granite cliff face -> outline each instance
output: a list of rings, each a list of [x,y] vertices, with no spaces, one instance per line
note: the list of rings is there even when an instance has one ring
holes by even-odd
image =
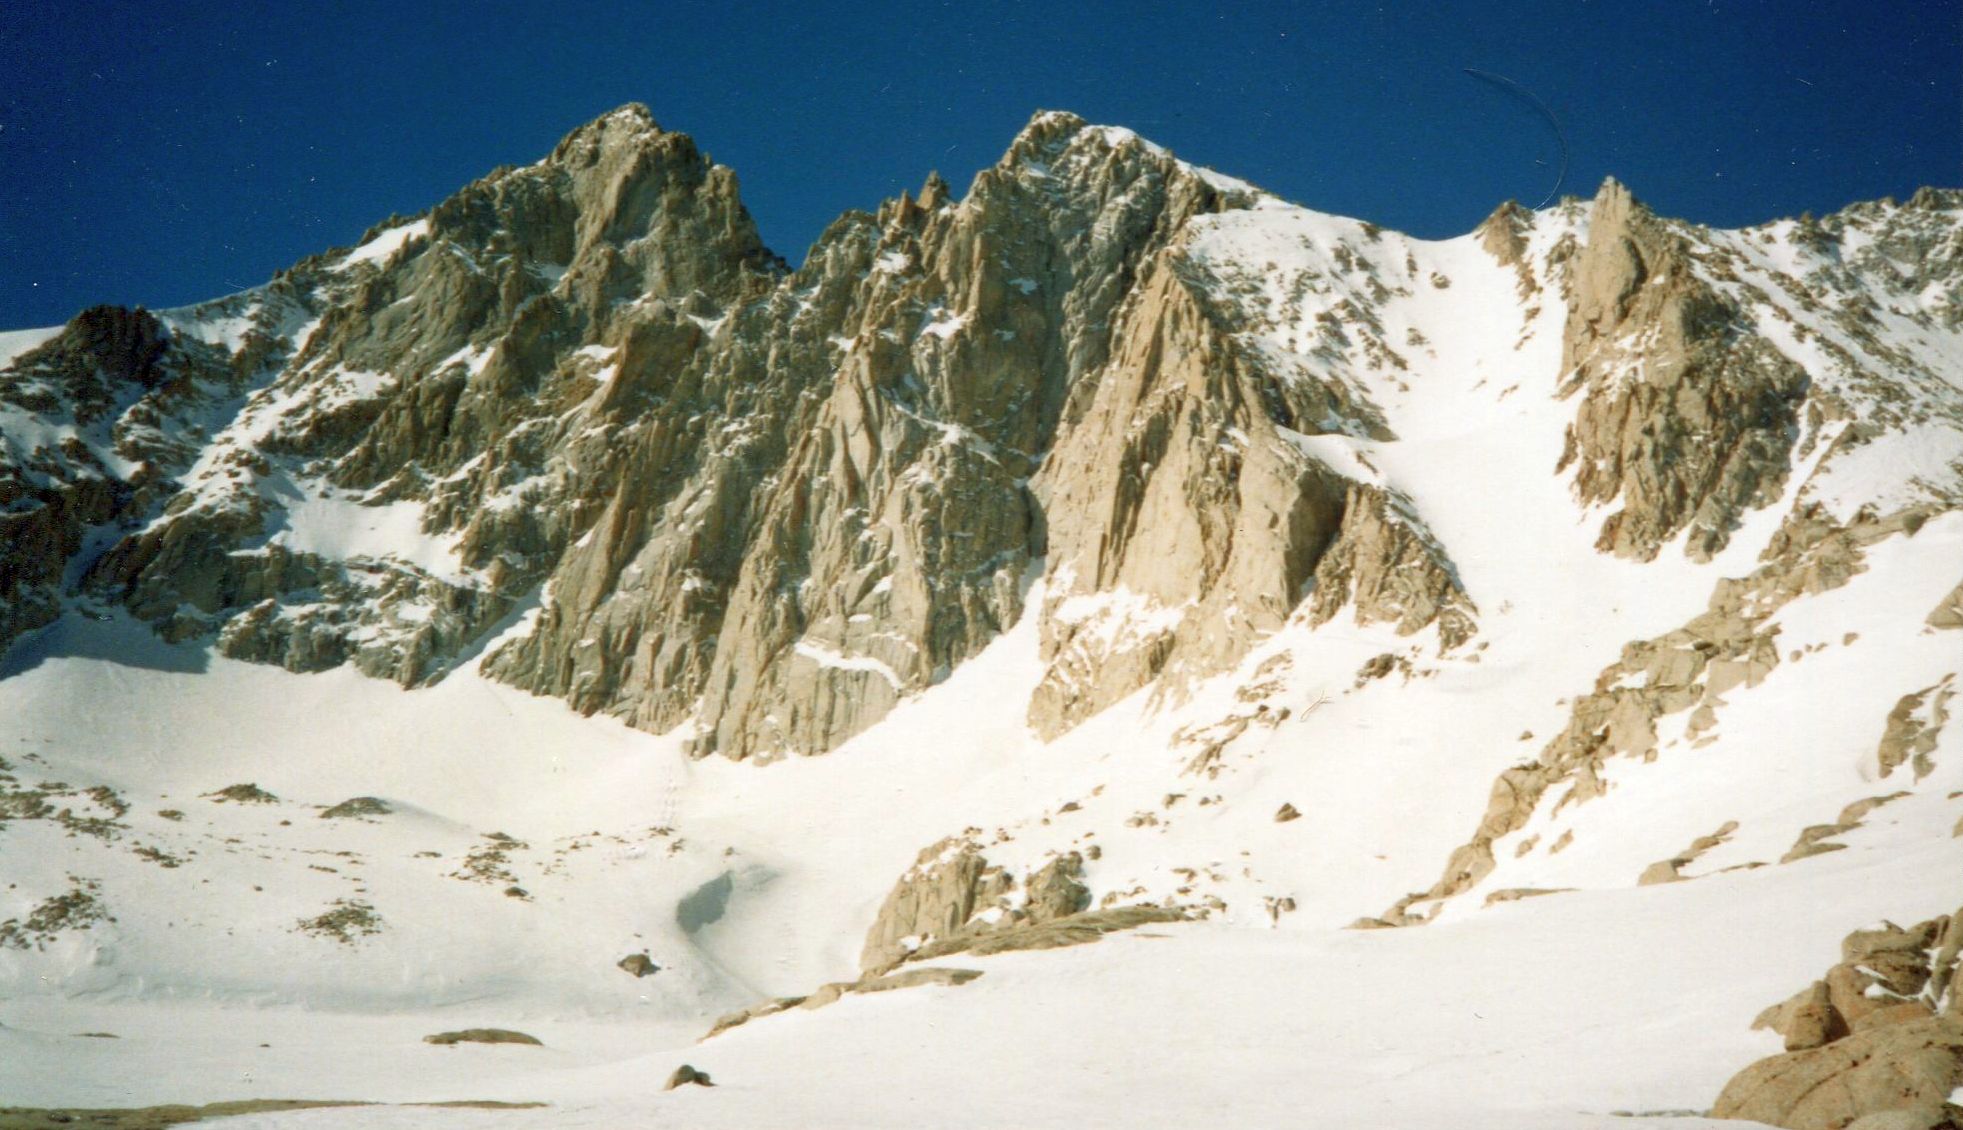
[[[1682,532],[1687,553],[1704,559],[1723,547],[1744,513],[1777,501],[1799,433],[1797,411],[1810,383],[1803,368],[1756,333],[1748,314],[1698,274],[1689,236],[1651,215],[1621,184],[1607,183],[1591,208],[1588,239],[1575,259],[1562,362],[1569,389],[1582,391],[1560,468],[1573,467],[1575,496],[1585,505],[1621,503],[1602,523],[1598,546],[1605,551],[1647,559]]]
[[[1560,328],[1560,395],[1574,406],[1558,466],[1607,552],[1644,561],[1674,549],[1707,560],[1755,513],[1775,511],[1805,468],[1907,421],[1956,423],[1955,387],[1876,376],[1874,357],[1899,370],[1872,311],[1807,298],[1791,328],[1766,323],[1767,293],[1807,296],[1913,257],[1925,292],[1954,292],[1958,202],[1939,193],[1755,237],[1815,265],[1805,282],[1767,262],[1749,233],[1712,233],[1655,217],[1619,185],[1539,215],[1504,207],[1468,243],[1430,244],[1290,207],[1243,183],[1193,167],[1127,132],[1040,113],[959,200],[944,181],[833,223],[795,271],[762,246],[729,171],[631,105],[576,130],[538,164],[496,171],[420,216],[380,224],[356,248],[309,258],[259,289],[177,312],[90,309],[0,369],[4,422],[0,643],[76,608],[125,610],[173,640],[210,639],[222,654],[308,671],[346,664],[412,686],[479,655],[492,676],[655,732],[687,727],[696,752],[763,758],[828,751],[954,670],[1019,620],[1036,580],[1043,677],[1024,708],[1035,731],[1053,737],[1144,688],[1174,702],[1290,623],[1383,623],[1449,654],[1478,639],[1481,607],[1425,508],[1373,459],[1404,441],[1393,422],[1422,356],[1462,336],[1453,273],[1501,276],[1515,350]],[[1921,515],[1954,505],[1953,488],[1928,478]],[[1955,302],[1915,315],[1956,328]],[[1847,379],[1822,382],[1819,353]]]

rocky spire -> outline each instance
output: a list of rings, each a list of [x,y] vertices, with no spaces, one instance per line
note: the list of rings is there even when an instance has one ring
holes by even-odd
[[[1661,220],[1612,177],[1605,181],[1591,208],[1587,241],[1574,263],[1563,349],[1566,393],[1584,389],[1559,466],[1575,468],[1574,490],[1583,505],[1621,503],[1600,528],[1601,549],[1647,560],[1675,535],[1689,529],[1686,552],[1701,560],[1723,548],[1744,512],[1777,499],[1789,469],[1798,412],[1809,384],[1804,369],[1754,333],[1736,303],[1700,277],[1679,226]]]
[[[937,209],[950,201],[952,189],[938,171],[931,171],[928,176],[919,195],[919,202],[922,209],[932,210]]]

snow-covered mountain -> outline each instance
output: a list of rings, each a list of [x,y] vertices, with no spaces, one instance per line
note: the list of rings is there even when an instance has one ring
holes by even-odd
[[[1702,1112],[1736,1071],[1779,1046],[1751,1020],[1830,963],[1840,936],[1881,916],[1915,923],[1956,908],[1963,855],[1963,739],[1948,721],[1963,659],[1963,192],[1942,190],[1729,232],[1657,217],[1619,183],[1535,213],[1508,203],[1468,236],[1436,243],[1300,208],[1117,129],[1043,112],[958,200],[945,181],[833,223],[795,271],[761,245],[729,171],[631,105],[575,130],[544,161],[492,175],[239,295],[163,313],[98,306],[63,327],[0,335],[0,1102],[100,1106],[255,1097],[548,1100],[542,1113],[369,1108],[254,1115],[269,1125],[919,1125],[1620,1125],[1610,1112]],[[1848,981],[1840,991],[1958,1013],[1954,944],[1916,982]],[[425,1030],[507,1022],[548,1047],[423,1048]],[[683,1059],[711,1072],[716,1089],[656,1090]]]

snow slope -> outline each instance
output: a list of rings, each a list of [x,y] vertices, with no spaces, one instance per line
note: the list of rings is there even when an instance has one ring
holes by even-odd
[[[110,785],[133,807],[113,842],[32,820],[7,827],[7,913],[70,872],[100,880],[116,920],[34,951],[0,950],[0,1090],[12,1103],[113,1105],[255,1096],[548,1101],[545,1112],[340,1110],[265,1116],[246,1125],[609,1126],[640,1119],[706,1126],[1193,1124],[1230,1112],[1234,1125],[1279,1125],[1305,1115],[1379,1125],[1610,1126],[1609,1110],[1700,1110],[1733,1069],[1775,1045],[1749,1018],[1816,974],[1850,925],[1946,907],[1963,844],[1945,835],[1958,806],[1922,790],[1823,858],[1638,890],[1630,859],[1575,851],[1562,881],[1592,890],[1471,911],[1422,930],[1353,932],[1337,928],[1437,861],[1495,759],[1446,736],[1498,725],[1510,706],[1483,664],[1333,699],[1274,732],[1212,784],[1222,804],[1158,806],[1179,778],[1169,730],[1233,701],[1231,677],[1168,716],[1136,699],[1046,748],[1000,709],[1039,676],[1028,624],[837,755],[767,766],[683,759],[673,739],[646,736],[464,674],[411,692],[341,671],[306,677],[157,644],[135,626],[70,618],[12,654],[0,694],[16,776]],[[850,974],[861,933],[885,887],[925,843],[966,825],[1012,830],[990,858],[1040,858],[1048,840],[1103,842],[1092,887],[1172,881],[1171,867],[1217,865],[1228,910],[1206,923],[1156,928],[1063,953],[951,961],[987,971],[975,985],[884,994],[754,1022],[698,1048],[693,1042],[719,1011]],[[1655,817],[1707,794],[1739,802],[1756,790],[1680,773],[1581,810],[1582,844],[1613,837],[1624,808]],[[351,896],[373,905],[384,929],[348,945],[296,931],[295,923]],[[427,1048],[421,1035],[476,1024],[524,1028],[548,1048]],[[494,831],[526,843],[502,864],[527,898],[455,876]],[[1334,669],[1302,668],[1308,684],[1386,642],[1352,626],[1316,642]],[[371,821],[321,819],[316,806],[376,795],[397,810]],[[718,1088],[663,1095],[655,1085],[683,1060],[714,1074]],[[219,804],[197,795],[248,780],[282,798],[276,805]],[[1286,892],[1303,906],[1272,930],[1258,898]],[[611,963],[644,948],[664,969],[637,981]],[[1962,787],[1953,738],[1939,754],[1939,789]],[[701,890],[730,876],[717,920],[703,923]],[[1814,818],[1802,797],[1845,781],[1788,788],[1795,821]],[[1287,797],[1309,818],[1277,825],[1269,815]],[[1113,818],[1150,806],[1162,819],[1134,829]],[[150,845],[184,861],[168,869],[132,854]],[[1730,763],[1763,774],[1753,745]],[[1889,561],[1873,583],[1900,589]]]

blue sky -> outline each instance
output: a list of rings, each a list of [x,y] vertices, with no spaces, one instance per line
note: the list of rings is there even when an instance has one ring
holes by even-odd
[[[795,263],[826,222],[847,207],[870,208],[938,168],[958,187],[997,157],[1034,109],[1060,108],[1132,128],[1180,153],[1305,204],[1434,238],[1463,232],[1508,196],[1537,203],[1553,184],[1561,149],[1532,99],[1465,69],[1505,76],[1554,111],[1572,154],[1564,191],[1586,196],[1611,173],[1663,212],[1728,226],[1963,180],[1963,0],[1747,3],[1730,0],[1640,0],[1437,4],[1121,3],[440,3],[199,4],[18,0],[0,11],[0,328],[57,323],[94,301],[167,307],[253,285],[305,254],[350,242],[387,213],[419,211],[495,165],[533,161],[574,125],[633,100],[737,170],[766,241]]]

